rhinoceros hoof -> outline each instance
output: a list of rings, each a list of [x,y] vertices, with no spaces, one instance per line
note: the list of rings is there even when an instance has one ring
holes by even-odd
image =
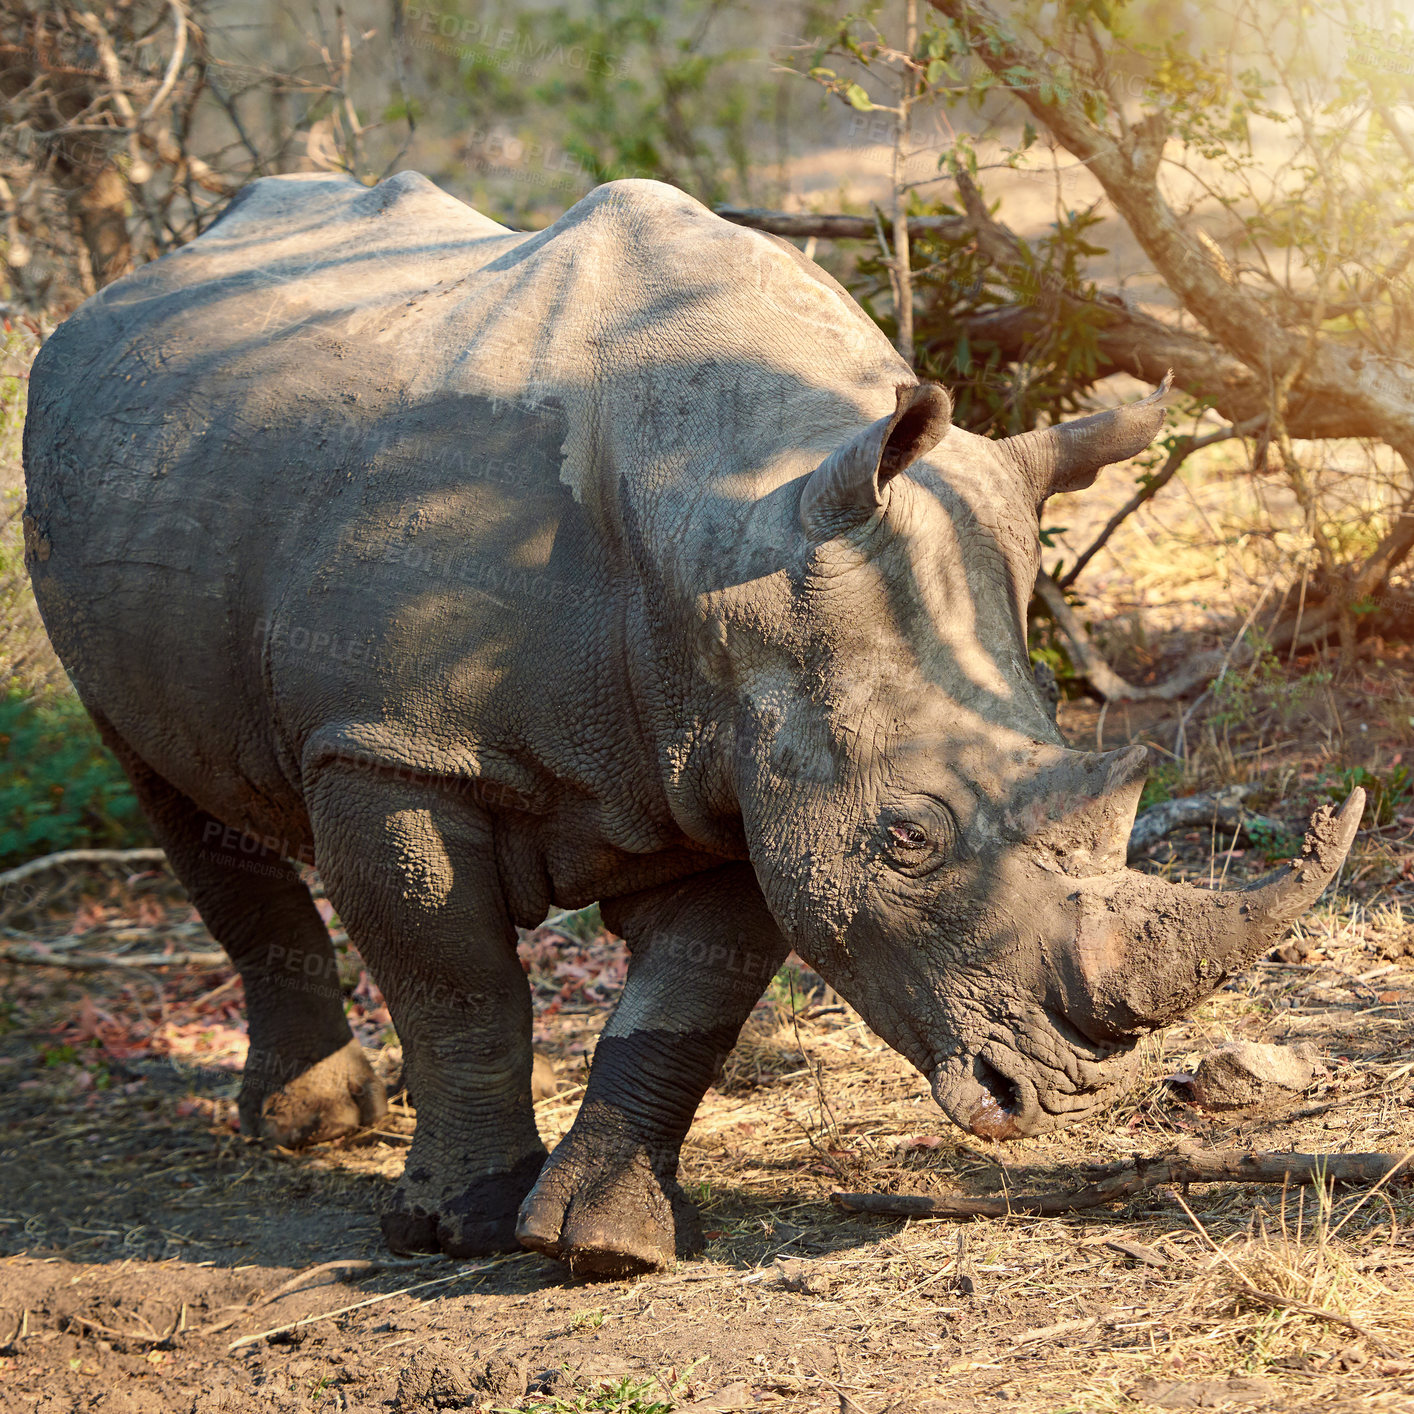
[[[386,1245],[396,1253],[442,1252],[457,1258],[479,1257],[519,1249],[515,1231],[518,1208],[541,1171],[546,1155],[542,1148],[518,1161],[510,1169],[480,1176],[459,1190],[434,1189],[409,1155],[409,1168],[392,1195],[380,1219]]]
[[[387,1111],[384,1083],[377,1077],[357,1041],[351,1040],[346,1046],[315,1063],[278,1088],[269,1088],[270,1071],[277,1069],[275,1062],[248,1064],[238,1105],[242,1132],[291,1149],[326,1141],[373,1123]]]
[[[697,1212],[673,1178],[656,1169],[643,1147],[597,1146],[592,1138],[571,1133],[556,1151],[522,1207],[516,1233],[522,1245],[566,1261],[574,1275],[619,1278],[665,1269],[678,1257],[694,1256],[704,1245]]]

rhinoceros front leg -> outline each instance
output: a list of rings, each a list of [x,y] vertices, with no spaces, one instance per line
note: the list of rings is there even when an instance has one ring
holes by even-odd
[[[455,1256],[474,1256],[515,1248],[515,1214],[547,1157],[534,1122],[531,1095],[531,1000],[497,877],[489,820],[450,783],[394,781],[379,773],[338,764],[321,770],[306,790],[320,871],[337,912],[383,991],[404,1048],[405,1072],[417,1107],[417,1125],[402,1175],[381,1218],[385,1238],[394,1251],[444,1251]]]
[[[242,1132],[291,1148],[322,1141],[374,1122],[386,1109],[384,1090],[347,1025],[335,956],[327,930],[302,879],[279,851],[216,821],[149,768],[102,719],[96,719],[105,740],[120,758],[157,840],[206,925],[241,975],[245,995],[250,1043],[237,1105]]]
[[[701,1245],[696,1213],[676,1183],[680,1147],[704,1093],[717,1076],[755,1002],[790,950],[769,915],[750,866],[733,865],[605,906],[606,920],[628,940],[633,955],[622,997],[596,1048],[584,1100],[571,1130],[557,1148],[521,1210],[517,1234],[523,1245],[566,1260],[574,1273],[622,1276],[661,1268]]]

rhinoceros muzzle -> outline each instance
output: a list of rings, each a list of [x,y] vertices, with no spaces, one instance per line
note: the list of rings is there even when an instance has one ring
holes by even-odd
[[[1020,1046],[991,1042],[974,1051],[967,1050],[936,1068],[929,1077],[934,1099],[953,1122],[981,1139],[1006,1140],[1037,1134],[1074,1122],[1128,1091],[1138,1059],[1132,1047],[1092,1047],[1066,1039],[1057,1028],[1033,1021],[1027,1036],[1046,1035],[1045,1054],[1025,1054]]]

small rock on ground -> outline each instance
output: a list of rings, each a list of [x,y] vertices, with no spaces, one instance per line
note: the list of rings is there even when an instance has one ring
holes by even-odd
[[[1240,1041],[1222,1045],[1204,1057],[1194,1075],[1193,1085],[1194,1097],[1199,1105],[1211,1109],[1239,1108],[1275,1098],[1289,1097],[1307,1089],[1324,1070],[1315,1047],[1304,1042],[1295,1047]]]

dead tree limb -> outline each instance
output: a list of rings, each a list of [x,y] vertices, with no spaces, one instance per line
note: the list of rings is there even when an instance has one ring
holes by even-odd
[[[1172,1184],[1228,1182],[1313,1186],[1333,1184],[1372,1185],[1387,1183],[1414,1157],[1414,1153],[1305,1154],[1228,1151],[1205,1154],[1168,1155],[1105,1167],[1100,1178],[1076,1190],[1028,1195],[1014,1194],[992,1197],[909,1195],[833,1192],[832,1202],[847,1211],[881,1216],[965,1218],[970,1217],[1053,1216],[1090,1209],[1158,1187]],[[1400,1179],[1408,1181],[1407,1169]]]
[[[1062,300],[1085,306],[1095,336],[1096,379],[1123,373],[1157,384],[1171,368],[1178,386],[1211,402],[1216,411],[1233,422],[1260,424],[1269,408],[1269,381],[1205,335],[1181,329],[1139,309],[1121,294],[1100,290],[1091,297],[1079,292],[1056,291]],[[1020,360],[1053,329],[1055,314],[1036,299],[958,316],[973,346],[995,345],[1007,359]],[[790,213],[765,209],[718,206],[717,214],[736,224],[794,239],[873,240],[876,232],[875,218],[837,213]],[[1340,403],[1293,402],[1287,418],[1291,436],[1312,439],[1367,435],[1368,421],[1350,415]],[[967,218],[956,216],[909,216],[909,231],[959,239],[972,229]],[[884,217],[885,234],[891,234],[892,223]],[[930,353],[950,352],[929,346]]]
[[[1163,801],[1140,814],[1132,827],[1127,848],[1130,861],[1176,829],[1215,825],[1250,836],[1254,830],[1277,836],[1288,834],[1286,827],[1279,821],[1249,812],[1241,805],[1242,786]]]
[[[1066,600],[1064,592],[1053,578],[1043,571],[1037,575],[1035,591],[1070,643],[1077,668],[1096,691],[1108,701],[1175,700],[1215,676],[1229,659],[1227,655],[1215,650],[1200,655],[1187,667],[1159,683],[1147,686],[1136,686],[1126,681],[1111,668]]]
[[[854,239],[873,240],[876,228],[874,217],[837,214],[788,213],[757,208],[743,208],[727,205],[714,207],[716,214],[733,223],[788,238]],[[966,234],[967,226],[962,217],[940,216],[910,216],[907,223],[910,231],[958,235]],[[885,215],[883,221],[886,232],[892,240],[893,220]]]
[[[0,874],[0,892],[45,871],[77,865],[107,865],[155,867],[165,865],[168,858],[163,850],[155,848],[123,849],[78,849],[58,852],[34,859]]]

